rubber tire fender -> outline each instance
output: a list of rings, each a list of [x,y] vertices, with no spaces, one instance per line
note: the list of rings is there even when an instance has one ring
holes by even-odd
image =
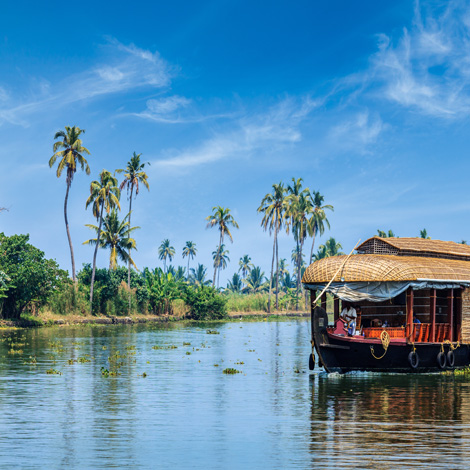
[[[411,351],[408,356],[408,361],[412,369],[417,369],[417,368],[419,364],[419,356],[417,352],[415,351]]]
[[[454,352],[453,350],[449,350],[447,353],[447,362],[449,366],[449,367],[453,368],[455,364],[455,357]]]
[[[315,367],[315,360],[313,356],[313,354],[312,352],[309,356],[309,370],[313,371]]]
[[[437,358],[437,362],[440,369],[444,369],[446,367],[447,361],[446,354],[442,351],[438,353]]]

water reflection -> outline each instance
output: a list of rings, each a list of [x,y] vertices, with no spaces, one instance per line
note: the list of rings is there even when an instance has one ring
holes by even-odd
[[[400,463],[409,468],[468,468],[470,444],[470,400],[468,382],[458,377],[441,375],[420,375],[353,374],[342,377],[324,374],[311,377],[311,414],[310,453],[325,466],[333,466],[339,463],[352,467],[393,469]]]
[[[404,375],[354,374],[339,376],[308,372],[309,324],[303,321],[187,325],[129,325],[105,327],[68,327],[0,333],[0,468],[189,468],[193,469],[286,468],[372,468],[395,469],[400,464],[407,468],[444,468],[461,469],[470,467],[470,383],[458,377],[441,375]],[[121,355],[117,377],[102,377],[101,368],[112,369],[110,357]],[[243,373],[233,376],[223,375],[222,369],[232,366]],[[46,375],[49,369],[58,370],[63,375]],[[207,334],[208,328],[217,330],[220,334]]]

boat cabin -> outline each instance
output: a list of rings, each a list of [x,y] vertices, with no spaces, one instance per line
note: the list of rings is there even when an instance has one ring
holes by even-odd
[[[387,331],[392,342],[425,343],[470,342],[470,246],[450,242],[412,238],[386,238],[374,237],[367,240],[357,248],[357,254],[349,256],[338,256],[317,261],[307,268],[302,281],[305,287],[312,291],[312,300],[325,289],[320,301],[321,305],[329,314],[329,334],[348,336],[339,314],[346,305],[352,305],[358,312],[355,335],[358,340],[381,337],[383,330]],[[333,301],[327,299],[327,293],[331,294]]]

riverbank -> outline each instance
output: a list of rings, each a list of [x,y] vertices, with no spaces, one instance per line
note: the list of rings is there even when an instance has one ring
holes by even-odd
[[[157,322],[159,323],[183,321],[196,321],[189,318],[185,315],[145,315],[139,314],[128,316],[109,316],[59,315],[47,312],[34,316],[28,315],[19,320],[14,320],[0,319],[0,328],[23,328],[53,326],[70,325],[102,325],[125,324],[133,324]],[[251,312],[229,312],[227,318],[219,320],[209,320],[222,322],[236,320],[248,321],[277,320],[299,318],[308,318],[311,313],[294,311],[269,313],[262,311],[253,311]]]

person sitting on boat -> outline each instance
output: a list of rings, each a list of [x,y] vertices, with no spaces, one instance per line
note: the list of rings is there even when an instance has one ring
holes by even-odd
[[[351,336],[355,335],[356,327],[356,322],[357,314],[355,309],[352,304],[346,304],[342,311],[340,316],[343,320],[347,322],[347,327],[348,335]]]
[[[421,322],[416,316],[413,316],[413,323],[418,324],[422,323]]]

